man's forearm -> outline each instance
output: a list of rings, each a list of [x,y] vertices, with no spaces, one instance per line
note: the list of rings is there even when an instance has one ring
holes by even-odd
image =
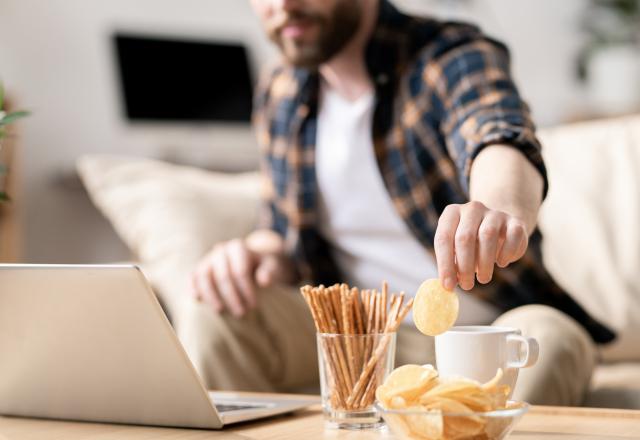
[[[484,149],[473,162],[470,178],[470,200],[480,202],[491,209],[502,211],[524,221],[527,227],[527,231],[530,235],[536,227],[539,209],[542,202],[543,187],[544,183],[541,175],[522,153],[511,147],[503,145],[493,145]]]

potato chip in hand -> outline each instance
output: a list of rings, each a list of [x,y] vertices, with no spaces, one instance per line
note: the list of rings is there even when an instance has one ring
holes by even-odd
[[[428,336],[435,336],[443,333],[453,326],[458,317],[459,301],[456,293],[445,289],[437,278],[423,282],[419,288],[414,300],[413,307],[413,316],[414,322],[419,331]]]

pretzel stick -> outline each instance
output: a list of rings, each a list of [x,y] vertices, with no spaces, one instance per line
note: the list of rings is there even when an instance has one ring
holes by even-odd
[[[383,332],[384,328],[384,317],[385,313],[384,309],[385,307],[385,303],[383,302],[383,298],[382,294],[379,294],[379,299],[378,297],[380,312],[379,311],[378,324],[378,333]]]
[[[382,380],[384,376],[385,366],[383,362],[377,362],[374,368],[371,378],[369,379],[368,384],[362,395],[362,397],[357,405],[358,407],[365,408],[373,404],[375,400],[375,392],[379,384]]]
[[[364,369],[347,400],[347,405],[351,406],[356,400],[360,398],[365,389],[368,379],[377,363],[384,354],[387,347],[390,341],[390,335],[386,333],[377,345],[373,354],[369,359]],[[404,318],[408,313],[413,303],[413,298],[411,298],[399,313],[397,319],[392,324],[388,330],[391,332],[395,332]]]
[[[337,349],[333,341],[329,339],[323,338],[322,339],[325,344],[325,351],[331,360],[332,368],[337,390],[340,395],[340,400],[343,402],[341,406],[346,407],[346,399],[341,396],[348,395],[350,387],[347,384],[344,379],[344,375],[341,369],[341,365]],[[318,295],[314,295],[312,298],[319,317],[323,333],[332,333],[332,324],[328,316],[324,314],[325,309],[321,304],[323,299]]]
[[[356,333],[359,335],[363,335],[364,331],[361,305],[360,300],[360,296],[358,292],[357,288],[353,288],[351,292],[353,297],[354,312],[356,325]],[[357,344],[357,351],[356,355],[357,363],[357,372],[358,377],[364,365],[364,342],[362,337],[356,338]]]
[[[347,295],[346,288],[341,286],[341,306],[342,320],[344,324],[343,330],[345,335],[344,340],[347,356],[347,364],[349,371],[351,384],[355,383],[357,379],[355,368],[354,352],[352,344],[352,340],[350,336],[352,332],[351,327],[352,321],[350,317],[350,302]]]
[[[384,328],[385,328],[385,333],[387,332],[387,328],[389,328],[390,322],[393,320],[394,316],[394,311],[396,307],[397,296],[393,293],[390,298],[389,305],[389,309],[387,313],[387,320],[386,320]]]
[[[382,287],[382,310],[381,322],[386,324],[387,320],[387,310],[388,288],[388,283],[384,280]]]
[[[373,294],[374,302],[372,310],[373,318],[373,323],[371,333],[376,334],[380,332],[379,324],[380,314],[380,296],[378,291],[374,289]],[[372,353],[374,346],[374,342],[371,338],[367,338],[368,345],[367,354],[367,359],[369,359]]]
[[[337,363],[342,374],[342,381],[345,385],[347,390],[351,390],[353,387],[347,367],[342,348],[342,345],[337,341],[333,340],[330,345],[332,346],[337,359]],[[330,303],[329,291],[323,289],[317,298],[317,302],[320,306],[320,309],[325,316],[329,317]],[[335,320],[324,321],[328,324],[328,333],[336,334],[337,330]]]
[[[337,333],[345,333],[344,323],[342,315],[342,300],[339,285],[334,285],[329,291],[329,293],[333,307],[336,321],[338,325],[337,329]]]
[[[370,291],[367,300],[367,308],[368,312],[366,318],[366,332],[369,336],[372,331],[373,320],[372,317],[373,310],[371,306],[372,304],[372,295]],[[369,348],[370,338],[368,337],[364,339],[364,364],[368,360],[369,352]]]
[[[373,333],[379,333],[381,329],[379,325],[380,321],[381,310],[381,297],[378,291],[374,289],[374,296],[375,300],[374,307],[374,320]]]
[[[369,332],[367,325],[369,313],[369,300],[368,289],[367,291],[366,289],[361,291],[361,296],[363,307],[364,314],[363,315],[364,332],[367,333]]]
[[[331,397],[332,401],[332,405],[339,407],[345,407],[348,394],[346,386],[341,379],[338,367],[339,363],[337,357],[333,348],[328,340],[321,338],[323,345],[323,349],[328,358],[328,363],[329,372],[334,383],[334,392]],[[319,308],[315,302],[311,294],[311,286],[304,286],[301,290],[303,295],[311,311],[317,331],[320,333],[326,333],[328,329]]]
[[[388,333],[396,320],[397,320],[399,311],[403,301],[403,296],[397,296],[392,299],[392,303],[391,308],[389,312],[389,317],[385,326],[385,333]]]
[[[369,306],[368,310],[367,329],[367,333],[372,333],[373,331],[375,308],[375,299],[374,292],[368,291],[369,297],[369,301],[368,302]]]
[[[377,380],[369,380],[367,385],[363,393],[361,398],[356,406],[363,408],[368,406],[372,404],[374,399],[373,399],[375,391],[377,387]],[[377,379],[377,374],[373,374],[374,379]],[[379,370],[379,367],[376,367],[376,370]]]
[[[399,295],[399,301],[400,305],[402,304],[404,300],[405,294],[406,293],[402,292]],[[392,321],[395,322],[397,319],[400,308],[401,307],[398,307],[394,314]]]
[[[381,372],[384,371],[384,366],[378,361],[374,372],[368,383],[358,404],[359,407],[366,407],[372,404],[375,399],[375,390],[382,376]],[[388,333],[393,324],[394,321],[397,317],[402,301],[399,296],[392,294],[389,306],[389,312],[384,314],[386,315],[384,322],[384,333]],[[384,289],[383,291],[383,298],[384,296]]]
[[[356,326],[356,330],[358,334],[364,334],[363,320],[362,313],[363,312],[362,308],[362,304],[360,301],[360,296],[358,292],[357,288],[354,288],[350,291],[353,297],[354,311]]]

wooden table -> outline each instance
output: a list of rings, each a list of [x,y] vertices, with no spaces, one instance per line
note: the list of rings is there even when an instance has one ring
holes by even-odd
[[[219,431],[146,427],[12,418],[0,417],[0,440],[114,440],[118,439],[145,440],[157,439],[174,440],[226,439],[232,440],[267,439],[301,439],[305,440],[324,439],[394,439],[392,435],[384,430],[360,432],[324,429],[322,413],[320,407],[316,406],[294,414],[257,422],[248,423]],[[552,407],[537,406],[531,409],[518,424],[515,431],[507,438],[513,440],[606,440],[640,439],[640,411]]]

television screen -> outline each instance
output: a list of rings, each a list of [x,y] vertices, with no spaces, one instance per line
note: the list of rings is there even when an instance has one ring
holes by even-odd
[[[127,116],[131,121],[186,122],[250,122],[252,102],[252,84],[247,52],[242,44],[196,41],[124,34],[116,34],[113,38],[116,54],[122,95]]]

